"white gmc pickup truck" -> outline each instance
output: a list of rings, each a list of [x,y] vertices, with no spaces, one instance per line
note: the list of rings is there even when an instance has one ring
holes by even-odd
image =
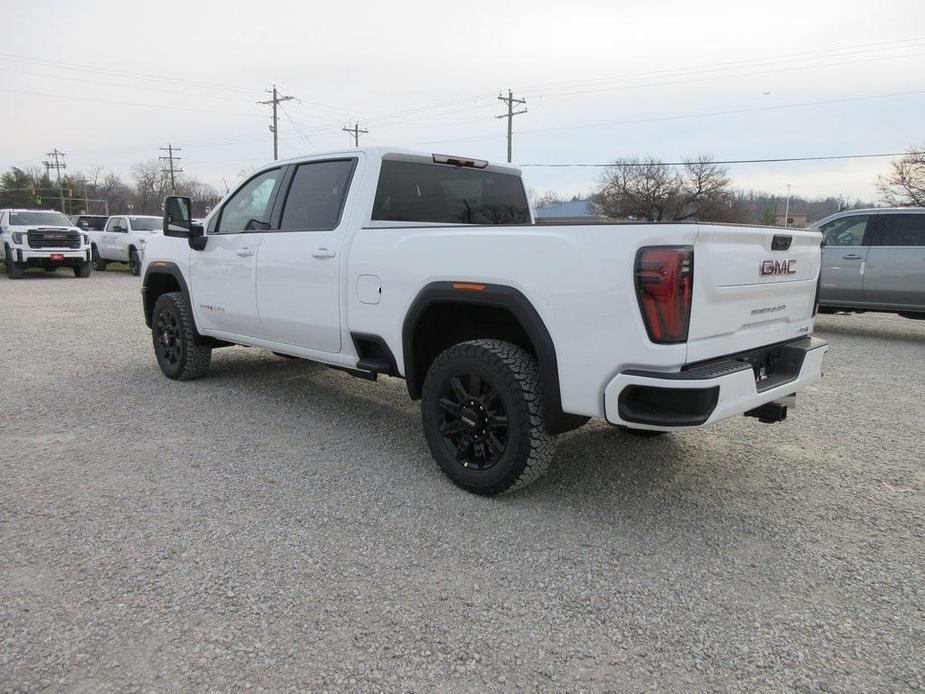
[[[128,262],[131,274],[136,276],[140,275],[141,262],[146,244],[151,235],[162,231],[162,218],[143,215],[116,215],[109,217],[101,230],[90,230],[86,232],[90,239],[91,245],[93,269],[97,271],[105,271],[109,262]]]
[[[144,258],[143,307],[158,364],[167,377],[183,380],[204,375],[214,348],[238,344],[320,362],[371,380],[382,374],[404,378],[411,398],[421,400],[424,433],[436,462],[456,484],[474,493],[494,494],[517,489],[537,478],[551,460],[554,436],[598,416],[625,429],[650,433],[691,429],[744,413],[766,422],[783,420],[795,393],[820,378],[826,343],[812,336],[820,267],[820,235],[799,230],[695,223],[535,226],[518,169],[460,157],[368,148],[274,162],[252,174],[198,225],[191,220],[189,198],[170,197],[165,201],[164,234],[150,237]]]

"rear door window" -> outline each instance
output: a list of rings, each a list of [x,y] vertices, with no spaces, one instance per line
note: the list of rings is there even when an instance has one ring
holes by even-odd
[[[911,214],[886,214],[880,216],[881,220],[879,230],[873,242],[877,246],[925,246],[925,214],[909,213]]]
[[[382,162],[381,171],[372,214],[372,220],[458,224],[529,224],[529,207],[521,178],[516,175],[470,168],[411,162],[386,160]]]
[[[281,230],[304,230],[311,231],[335,229],[339,223],[356,159],[348,159],[307,163],[298,166],[294,175],[287,195],[280,225]]]
[[[824,235],[827,246],[864,246],[864,239],[868,226],[870,217],[866,215],[853,215],[835,220],[822,226],[820,230]]]

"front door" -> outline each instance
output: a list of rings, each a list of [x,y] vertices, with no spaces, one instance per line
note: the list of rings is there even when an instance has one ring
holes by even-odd
[[[910,212],[881,214],[867,256],[864,277],[864,302],[880,305],[925,309],[925,213]]]
[[[111,217],[108,221],[101,240],[101,254],[105,259],[112,260],[122,260],[118,251],[123,232],[119,230],[125,229],[126,221],[124,217]]]
[[[191,291],[197,322],[202,330],[209,333],[218,332],[246,337],[259,337],[261,333],[256,300],[256,264],[257,254],[265,233],[269,226],[270,213],[281,176],[281,169],[276,169],[261,173],[245,182],[228,200],[222,208],[214,228],[207,233],[207,240],[204,250],[190,252]]]
[[[338,353],[342,347],[339,298],[340,273],[345,227],[343,213],[347,193],[356,163],[354,157],[305,163],[295,167],[285,198],[278,229],[265,234],[258,253],[257,272],[259,313],[266,340],[332,353]]]
[[[865,239],[873,217],[869,215],[852,215],[837,219],[823,226],[820,230],[825,236],[825,246],[822,250],[822,267],[820,300],[822,304],[859,303],[863,301],[863,269],[868,250]]]

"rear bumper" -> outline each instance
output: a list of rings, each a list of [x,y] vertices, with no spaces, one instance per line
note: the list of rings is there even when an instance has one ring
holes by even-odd
[[[604,402],[606,419],[611,423],[634,428],[671,431],[696,428],[751,411],[765,404],[786,397],[818,381],[822,375],[822,362],[829,345],[823,340],[810,336],[776,346],[780,360],[776,372],[758,381],[753,366],[757,351],[730,356],[671,373],[651,372],[631,370],[620,373],[605,387]]]

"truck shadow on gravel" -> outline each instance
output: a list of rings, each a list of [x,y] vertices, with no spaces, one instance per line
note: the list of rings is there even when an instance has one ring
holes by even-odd
[[[305,409],[299,416],[313,417],[316,408],[335,423],[392,450],[388,460],[398,460],[416,470],[437,468],[424,443],[419,403],[410,400],[403,379],[382,378],[375,384],[320,365],[301,360],[288,360],[268,355],[266,359],[240,358],[231,352],[216,360],[201,383],[248,394],[248,399],[259,398],[264,412],[271,417],[291,415],[293,406],[302,401]],[[654,438],[643,438],[613,427],[600,420],[592,420],[582,428],[559,437],[553,462],[545,475],[521,492],[498,498],[510,500],[575,494],[585,498],[602,494],[611,497],[625,488],[630,495],[647,495],[672,484],[686,454],[676,435],[667,435]],[[379,433],[384,429],[402,434],[383,440]],[[394,471],[407,477],[409,467]]]

